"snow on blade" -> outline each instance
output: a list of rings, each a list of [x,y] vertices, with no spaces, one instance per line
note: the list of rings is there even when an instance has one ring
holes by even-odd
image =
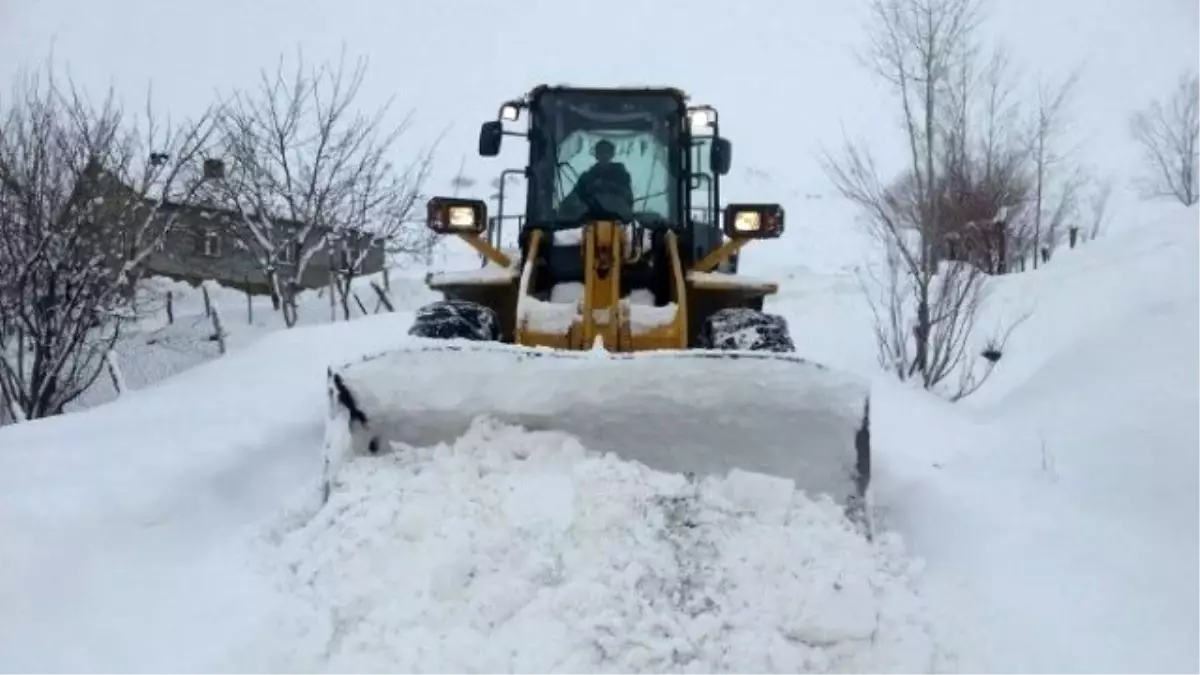
[[[530,432],[481,420],[454,443],[353,460],[335,481],[329,502],[306,522],[276,532],[266,546],[282,594],[291,598],[263,635],[248,635],[246,669],[271,671],[634,672],[741,672],[929,671],[939,657],[914,586],[916,573],[895,541],[868,542],[845,523],[840,507],[827,500],[813,501],[794,491],[788,481],[740,472],[696,482],[588,451],[573,438],[558,432]]]
[[[348,456],[387,451],[391,441],[417,446],[450,441],[464,433],[476,417],[487,416],[531,429],[569,432],[590,448],[671,472],[723,475],[737,468],[788,478],[813,495],[827,494],[846,505],[861,493],[869,476],[864,436],[859,435],[869,388],[865,382],[789,355],[742,352],[668,351],[637,354],[573,353],[466,342],[423,345],[385,353],[333,370],[325,452],[331,475]],[[365,427],[352,418],[365,415]]]

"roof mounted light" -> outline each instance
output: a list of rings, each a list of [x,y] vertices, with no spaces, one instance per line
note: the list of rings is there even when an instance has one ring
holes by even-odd
[[[503,104],[500,110],[500,119],[507,121],[517,121],[520,116],[520,105],[515,102],[508,102]]]
[[[689,108],[688,113],[689,125],[692,130],[700,130],[714,127],[716,116],[713,109],[706,107],[700,107],[698,108]]]

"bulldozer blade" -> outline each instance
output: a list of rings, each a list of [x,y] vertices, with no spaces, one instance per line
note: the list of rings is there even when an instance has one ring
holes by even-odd
[[[463,341],[437,341],[372,356],[329,370],[329,410],[326,433],[326,492],[340,465],[352,456],[390,451],[392,441],[419,447],[454,441],[481,415],[532,430],[559,430],[575,436],[588,450],[611,453],[661,471],[700,475],[723,475],[735,468],[786,478],[811,496],[827,495],[853,513],[861,512],[870,476],[869,385],[863,380],[786,353],[718,351],[660,351],[629,354],[600,351],[572,352]]]

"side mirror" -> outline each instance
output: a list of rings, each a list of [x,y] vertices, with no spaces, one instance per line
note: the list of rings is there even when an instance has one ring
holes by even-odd
[[[487,230],[487,210],[486,203],[480,200],[450,197],[432,197],[427,204],[427,227],[436,234],[480,234]]]
[[[725,208],[723,228],[725,234],[732,239],[772,239],[780,237],[784,230],[784,210],[780,204],[730,204]]]
[[[731,144],[727,139],[720,137],[715,137],[712,141],[709,160],[711,170],[717,175],[726,175],[731,170],[732,148]]]
[[[498,155],[501,147],[503,135],[503,123],[498,120],[482,123],[480,131],[478,149],[480,156],[487,157],[493,157]]]

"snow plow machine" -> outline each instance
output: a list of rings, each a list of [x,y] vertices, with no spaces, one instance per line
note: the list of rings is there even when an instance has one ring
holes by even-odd
[[[522,98],[502,104],[498,118],[481,125],[479,154],[495,158],[506,135],[527,139],[527,166],[501,174],[498,216],[489,221],[484,200],[437,196],[427,202],[427,225],[434,233],[459,237],[482,255],[482,268],[429,274],[425,282],[445,298],[418,309],[404,347],[329,369],[325,489],[348,457],[392,451],[394,443],[417,447],[455,440],[481,415],[534,430],[559,430],[576,436],[587,449],[641,462],[652,469],[703,476],[739,469],[789,479],[813,498],[828,494],[853,520],[864,523],[870,470],[868,383],[797,356],[785,319],[763,311],[764,300],[778,285],[737,275],[738,253],[747,243],[781,236],[785,212],[777,203],[730,204],[720,209],[720,181],[730,170],[731,143],[720,135],[716,109],[689,105],[685,93],[673,88],[608,89],[538,86]],[[498,243],[507,174],[525,177],[525,203],[516,244],[507,250]],[[524,130],[506,129],[524,116],[529,119]]]

